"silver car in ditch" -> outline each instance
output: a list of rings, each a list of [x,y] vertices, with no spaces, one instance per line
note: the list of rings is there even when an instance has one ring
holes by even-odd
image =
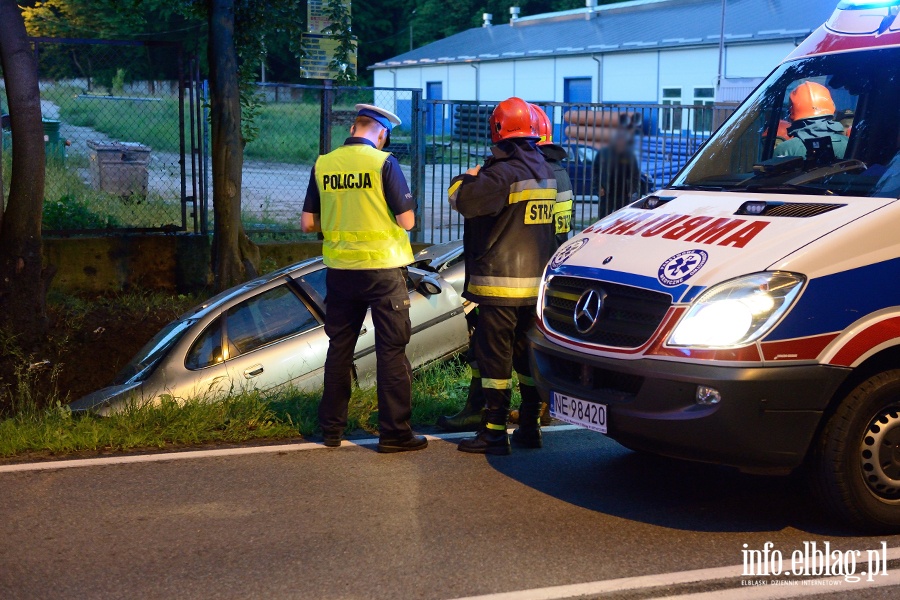
[[[179,400],[198,398],[211,401],[246,390],[273,390],[288,386],[301,390],[312,391],[321,388],[328,342],[323,326],[326,269],[320,257],[302,262],[258,278],[215,296],[166,326],[132,359],[111,385],[77,400],[70,405],[71,410],[108,414],[131,404],[145,404],[167,394]],[[447,358],[465,350],[468,343],[468,332],[463,304],[457,289],[440,275],[444,265],[438,256],[425,269],[410,268],[408,282],[412,336],[407,353],[414,368]],[[357,383],[362,387],[374,385],[376,365],[374,329],[369,314],[361,331],[354,358],[354,372]]]

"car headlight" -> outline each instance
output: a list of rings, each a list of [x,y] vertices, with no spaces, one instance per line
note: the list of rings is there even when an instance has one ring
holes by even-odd
[[[668,345],[713,348],[736,347],[746,345],[765,335],[779,320],[795,300],[803,286],[806,277],[798,274],[783,272],[763,272],[734,279],[714,286],[702,294],[694,301],[669,338]]]

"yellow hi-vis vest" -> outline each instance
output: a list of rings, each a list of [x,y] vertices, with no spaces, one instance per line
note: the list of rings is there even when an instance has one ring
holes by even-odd
[[[414,260],[407,232],[397,224],[384,196],[382,181],[382,168],[390,154],[376,149],[366,144],[344,145],[316,160],[315,171],[320,197],[320,214],[323,237],[323,252],[325,265],[332,268],[353,270],[394,268],[409,265]]]

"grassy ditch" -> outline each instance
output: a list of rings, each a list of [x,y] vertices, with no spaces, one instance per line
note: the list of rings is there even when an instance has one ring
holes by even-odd
[[[165,448],[215,443],[237,443],[263,439],[269,440],[295,438],[316,432],[316,413],[320,395],[287,390],[268,395],[256,392],[245,393],[214,402],[196,400],[180,403],[164,397],[155,405],[129,409],[109,417],[72,414],[65,405],[57,401],[54,405],[39,409],[35,398],[20,391],[14,414],[0,421],[0,457],[11,457],[24,454],[59,455],[85,451],[108,452]],[[455,413],[465,402],[469,373],[469,368],[458,360],[422,369],[416,373],[413,385],[413,427],[432,426],[439,415]],[[348,430],[377,433],[377,398],[375,389],[356,389],[350,403]]]

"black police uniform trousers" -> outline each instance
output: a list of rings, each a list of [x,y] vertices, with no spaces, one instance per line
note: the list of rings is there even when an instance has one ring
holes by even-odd
[[[320,427],[325,435],[340,435],[347,426],[348,403],[351,396],[353,355],[367,311],[370,306],[375,332],[375,347],[377,367],[377,389],[380,436],[387,440],[407,440],[413,435],[409,422],[411,415],[411,366],[405,351],[411,335],[408,294],[405,269],[342,270],[329,268],[326,274],[327,295],[326,300],[325,331],[330,341],[325,364],[323,396],[319,406]]]
[[[528,356],[527,334],[535,322],[535,306],[500,306],[480,305],[474,337],[474,357],[481,377],[479,382],[485,403],[486,417],[489,423],[505,425],[511,400],[511,381],[513,368],[518,375],[523,404],[531,409],[541,404],[533,381]],[[476,385],[474,377],[472,385]]]

